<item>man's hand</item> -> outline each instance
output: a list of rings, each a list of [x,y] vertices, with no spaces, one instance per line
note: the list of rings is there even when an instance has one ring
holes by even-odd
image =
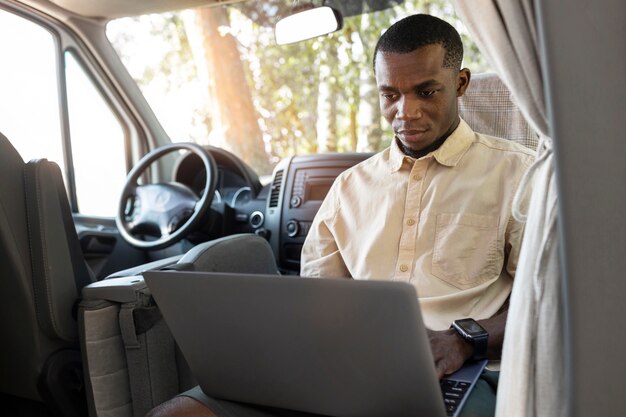
[[[462,338],[454,329],[439,331],[427,330],[433,355],[437,374],[439,379],[454,372],[460,368],[466,360],[472,357],[473,353],[473,346]],[[491,318],[486,320],[479,320],[478,322],[489,334],[487,352],[488,359],[496,359],[500,358],[504,336],[505,325],[508,313],[508,300],[497,314]]]
[[[436,370],[438,378],[441,379],[444,375],[448,375],[461,368],[464,362],[472,356],[473,352],[473,346],[462,338],[454,329],[439,331],[428,330],[428,334],[435,363]]]

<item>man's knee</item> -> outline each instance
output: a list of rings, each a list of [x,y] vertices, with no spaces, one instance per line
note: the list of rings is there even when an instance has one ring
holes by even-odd
[[[189,397],[183,396],[179,396],[165,402],[151,410],[145,417],[217,417],[214,413],[203,404]]]

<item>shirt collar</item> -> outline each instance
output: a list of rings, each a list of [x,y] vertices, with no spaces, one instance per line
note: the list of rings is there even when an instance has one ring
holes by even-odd
[[[461,119],[457,127],[438,149],[428,154],[421,158],[434,157],[440,164],[451,167],[456,166],[462,157],[469,148],[474,140],[474,133],[467,123]],[[389,161],[392,172],[400,170],[405,160],[412,163],[416,160],[404,154],[397,144],[394,137],[391,144]]]

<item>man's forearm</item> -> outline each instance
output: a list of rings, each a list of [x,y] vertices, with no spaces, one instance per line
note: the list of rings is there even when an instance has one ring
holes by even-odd
[[[452,373],[460,368],[466,360],[470,359],[474,353],[474,347],[453,329],[449,329],[442,331],[436,331],[428,330],[428,333],[436,369],[439,378]],[[501,355],[504,333],[508,311],[508,302],[496,315],[491,318],[477,321],[489,334],[487,350],[487,355],[489,359],[499,359]]]

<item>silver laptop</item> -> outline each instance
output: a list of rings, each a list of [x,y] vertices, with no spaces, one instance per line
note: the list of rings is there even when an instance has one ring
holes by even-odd
[[[228,400],[332,416],[439,416],[454,415],[452,408],[459,411],[486,362],[463,368],[457,373],[464,378],[454,396],[444,400],[436,375],[429,343],[414,288],[406,283],[336,279],[317,279],[288,276],[166,271],[143,272],[146,282],[202,390],[209,396]]]

